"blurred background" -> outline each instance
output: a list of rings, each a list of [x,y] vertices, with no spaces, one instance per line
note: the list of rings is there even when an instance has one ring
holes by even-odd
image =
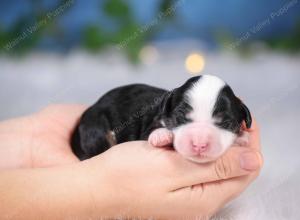
[[[214,74],[222,78],[230,84],[238,96],[244,100],[261,125],[262,146],[265,158],[265,166],[259,179],[237,200],[224,209],[219,215],[226,219],[299,219],[300,185],[299,137],[300,81],[300,0],[267,0],[263,1],[229,0],[225,1],[207,0],[155,0],[149,1],[127,0],[65,0],[27,0],[0,0],[0,120],[11,118],[35,112],[52,103],[77,103],[92,104],[105,92],[119,85],[140,82],[170,89],[178,86],[191,76],[202,74]]]

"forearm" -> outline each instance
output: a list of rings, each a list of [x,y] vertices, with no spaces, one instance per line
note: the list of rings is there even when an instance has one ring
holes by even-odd
[[[90,184],[91,179],[87,177],[84,173],[85,172],[79,164],[56,168],[30,169],[7,171],[0,171],[0,202],[1,200],[0,213],[1,219],[85,219],[89,218],[92,219],[98,215],[98,211],[104,215],[106,215],[106,207],[102,206],[103,210],[101,210],[101,204],[97,205],[98,210],[95,210],[95,204],[93,204],[93,195],[91,195]],[[103,205],[107,204],[107,198],[103,198],[102,203]],[[99,191],[101,191],[101,186],[99,186]]]

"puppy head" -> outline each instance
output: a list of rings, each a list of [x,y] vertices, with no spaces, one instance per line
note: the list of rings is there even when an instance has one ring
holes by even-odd
[[[247,128],[251,128],[251,116],[248,109],[234,94],[231,88],[222,80],[215,76],[207,75],[190,78],[184,85],[172,91],[165,99],[162,106],[164,114],[163,121],[167,128],[173,130],[174,134],[174,140],[173,144],[175,149],[186,158],[196,162],[202,163],[212,161],[216,159],[226,151],[234,142],[241,130],[241,126],[244,120]]]

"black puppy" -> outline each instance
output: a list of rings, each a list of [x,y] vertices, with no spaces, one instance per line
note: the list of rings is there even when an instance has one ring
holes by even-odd
[[[112,90],[101,97],[99,101],[88,109],[83,115],[79,123],[74,132],[71,143],[74,153],[82,160],[92,157],[105,151],[114,145],[128,141],[139,140],[148,140],[152,145],[156,146],[173,145],[177,152],[178,152],[186,158],[198,162],[206,162],[214,160],[220,156],[223,152],[237,140],[241,143],[246,141],[245,131],[242,131],[242,122],[245,121],[246,127],[250,129],[252,120],[248,109],[234,94],[232,90],[226,83],[216,76],[207,75],[192,77],[180,87],[170,91],[141,84],[136,84],[120,87]]]

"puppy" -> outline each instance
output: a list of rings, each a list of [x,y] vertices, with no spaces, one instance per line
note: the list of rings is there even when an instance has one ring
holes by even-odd
[[[154,146],[161,147],[169,145],[173,146],[176,151],[184,157],[195,162],[203,163],[215,160],[227,150],[235,141],[246,145],[247,141],[246,133],[242,128],[242,123],[245,122],[246,127],[250,129],[252,120],[250,113],[246,105],[237,98],[230,87],[222,80],[216,76],[206,75],[193,77],[188,80],[181,86],[171,91],[166,90],[142,84],[136,84],[115,88],[104,95],[92,106],[83,114],[75,130],[71,140],[72,150],[80,160],[87,159],[103,152],[117,144],[129,141],[138,140],[147,140]]]

